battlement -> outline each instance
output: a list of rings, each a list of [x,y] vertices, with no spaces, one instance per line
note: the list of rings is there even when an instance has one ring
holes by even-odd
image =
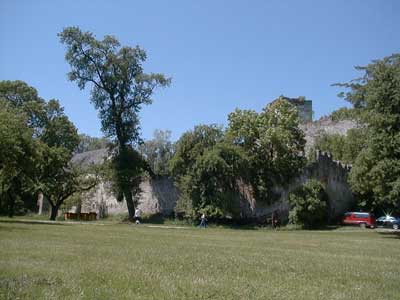
[[[347,172],[348,172],[351,170],[352,166],[351,164],[345,164],[338,160],[334,160],[333,157],[333,155],[329,152],[322,151],[320,150],[316,150],[316,160],[317,162],[326,163],[324,164],[335,166],[342,169]]]

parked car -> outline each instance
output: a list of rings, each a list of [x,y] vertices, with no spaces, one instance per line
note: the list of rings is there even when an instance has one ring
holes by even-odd
[[[376,221],[377,226],[387,227],[395,229],[399,229],[400,225],[400,219],[396,219],[395,217],[389,216],[381,216],[383,217],[379,217]]]
[[[360,212],[346,212],[343,217],[342,220],[342,224],[345,225],[354,225],[359,226],[362,228],[368,227],[371,228],[375,228],[376,226],[376,222],[375,217],[372,213]]]

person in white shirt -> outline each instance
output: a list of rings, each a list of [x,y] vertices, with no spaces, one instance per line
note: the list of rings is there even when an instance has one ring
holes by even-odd
[[[205,214],[203,213],[201,217],[201,221],[199,227],[201,228],[205,228],[207,227],[206,220],[207,222]]]
[[[134,216],[135,220],[136,225],[137,224],[140,224],[141,218],[141,212],[139,208],[136,208]]]

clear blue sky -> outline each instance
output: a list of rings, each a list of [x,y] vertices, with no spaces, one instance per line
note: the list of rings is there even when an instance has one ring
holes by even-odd
[[[66,26],[79,26],[82,30],[93,31],[99,39],[106,34],[113,34],[125,45],[139,45],[147,51],[148,57],[145,67],[146,72],[161,72],[173,78],[171,87],[157,92],[154,97],[155,103],[142,109],[141,116],[143,138],[150,138],[155,129],[171,129],[175,140],[185,131],[198,124],[218,123],[226,125],[228,113],[237,108],[259,110],[281,94],[291,97],[303,95],[312,100],[316,118],[347,104],[336,97],[339,90],[329,85],[336,82],[345,82],[358,76],[352,66],[366,64],[375,59],[400,51],[400,0],[374,1],[359,0],[325,1],[262,1],[223,1],[217,0],[143,1],[32,1],[0,0],[0,80],[22,80],[38,89],[40,95],[45,99],[56,98],[60,100],[67,114],[81,132],[96,136],[102,135],[97,114],[89,100],[89,90],[80,91],[74,83],[68,82],[66,74],[70,69],[64,59],[65,49],[59,42],[57,35]]]

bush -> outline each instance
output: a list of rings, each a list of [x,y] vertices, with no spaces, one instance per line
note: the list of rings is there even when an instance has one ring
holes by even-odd
[[[321,183],[316,180],[311,180],[306,183],[295,190],[289,195],[289,203],[291,208],[289,214],[289,219],[290,223],[302,226],[304,228],[315,228],[326,224],[328,217],[328,213],[327,196]]]

